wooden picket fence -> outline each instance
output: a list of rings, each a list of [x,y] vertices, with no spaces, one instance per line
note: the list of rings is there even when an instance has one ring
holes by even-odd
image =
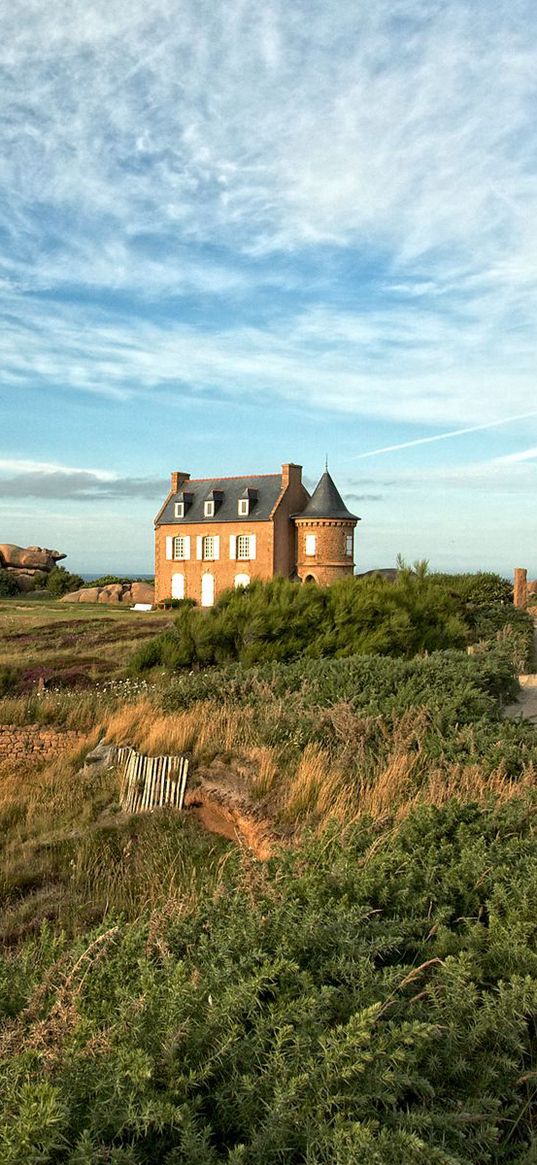
[[[120,794],[120,803],[123,810],[128,813],[140,813],[162,807],[171,807],[181,810],[183,806],[188,772],[188,759],[182,756],[169,756],[151,757],[142,755],[130,746],[117,748],[117,763],[124,768]]]

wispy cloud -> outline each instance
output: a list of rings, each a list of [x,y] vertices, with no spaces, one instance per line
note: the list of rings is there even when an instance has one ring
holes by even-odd
[[[168,294],[171,288],[224,294],[252,283],[237,257],[310,249],[321,243],[362,249],[373,242],[390,256],[389,286],[427,298],[446,287],[470,300],[478,328],[491,312],[502,317],[521,308],[523,321],[531,317],[537,294],[537,256],[535,145],[536,14],[529,0],[499,1],[492,21],[487,0],[426,5],[423,0],[379,0],[369,8],[338,0],[328,8],[319,0],[230,2],[223,6],[185,0],[179,11],[174,0],[132,1],[127,8],[97,0],[89,7],[76,0],[57,7],[30,0],[23,23],[15,6],[5,6],[0,21],[0,65],[6,102],[2,134],[3,223],[7,238],[5,277],[13,287],[100,286]],[[222,249],[225,257],[207,263],[186,248],[209,243]]]
[[[144,499],[156,501],[166,495],[166,482],[159,478],[120,476],[111,471],[79,469],[62,465],[4,458],[0,460],[0,497],[7,499],[37,498],[45,500],[62,499],[77,501],[124,499]]]
[[[24,22],[18,4],[4,4],[0,13],[0,82],[4,96],[0,138],[0,367],[4,393],[39,402],[57,389],[91,395],[92,415],[123,406],[131,428],[133,477],[86,467],[99,463],[99,443],[70,452],[71,468],[48,462],[43,426],[43,463],[0,467],[2,497],[80,499],[134,496],[158,501],[163,487],[157,479],[134,476],[148,435],[136,427],[136,398],[167,406],[177,400],[254,401],[267,409],[286,403],[324,418],[337,414],[416,425],[416,442],[439,450],[448,439],[500,427],[507,416],[523,418],[525,450],[492,461],[457,470],[388,475],[409,490],[429,482],[443,488],[526,490],[534,478],[537,322],[537,14],[532,0],[497,0],[492,20],[490,0],[378,0],[368,5],[339,0],[233,0],[219,5],[203,0],[63,1],[26,0]],[[373,452],[415,445],[395,437],[372,440]]]
[[[14,389],[38,385],[45,389],[59,386],[129,401],[138,394],[175,393],[182,399],[187,395],[291,401],[305,407],[429,425],[460,424],[461,420],[479,427],[503,421],[507,399],[513,415],[527,415],[529,427],[535,395],[533,373],[513,369],[513,345],[490,336],[491,365],[485,374],[474,362],[471,336],[455,319],[429,320],[422,325],[411,314],[380,308],[360,318],[337,311],[317,308],[255,326],[242,324],[203,328],[173,320],[157,322],[110,313],[88,306],[25,301],[24,314],[12,315],[0,336],[0,356],[3,384]]]

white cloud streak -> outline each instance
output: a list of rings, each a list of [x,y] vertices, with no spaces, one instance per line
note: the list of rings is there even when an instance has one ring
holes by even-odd
[[[263,392],[309,405],[420,423],[478,426],[512,411],[527,412],[534,400],[537,307],[537,121],[536,117],[537,19],[531,0],[498,0],[492,21],[487,0],[377,0],[373,6],[316,0],[231,0],[223,6],[199,0],[63,1],[57,5],[27,0],[23,22],[18,5],[5,5],[0,16],[0,78],[6,98],[0,134],[0,226],[5,238],[0,265],[6,317],[0,348],[7,388],[53,384],[125,398],[159,388],[256,396]],[[160,303],[172,296],[233,298],[237,303],[236,325],[201,327],[182,322],[180,310],[172,325],[130,318],[108,304],[109,320],[87,309],[31,301],[35,291],[90,299],[100,292]],[[299,308],[282,301],[274,318],[246,322],[241,313],[261,286],[285,291],[287,278],[304,295],[312,293],[307,276],[290,269],[297,256],[315,256],[320,268],[327,247],[348,253],[348,271],[340,286],[317,289],[315,307]],[[383,274],[370,279],[381,309],[360,297],[361,267],[383,262]],[[290,274],[280,274],[271,260],[287,254]]]
[[[513,424],[521,420],[526,420],[537,416],[537,409],[532,411],[487,422],[430,436],[423,437],[361,453],[356,456],[356,460],[404,450],[441,441],[452,439],[497,427]],[[503,463],[510,463],[530,458],[537,455],[537,450],[530,450],[513,454],[497,459]]]

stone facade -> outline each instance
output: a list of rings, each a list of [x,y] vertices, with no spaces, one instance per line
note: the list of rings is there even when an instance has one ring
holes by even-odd
[[[298,549],[297,556],[297,575],[302,582],[314,581],[320,585],[329,585],[338,579],[354,574],[354,539],[353,535],[355,522],[346,522],[341,519],[312,519],[296,517]],[[312,537],[316,540],[312,543],[307,540]]]
[[[14,761],[29,758],[51,758],[59,754],[72,751],[81,744],[84,738],[83,734],[73,730],[60,731],[36,725],[17,726],[11,725],[0,725],[0,761]]]
[[[309,578],[326,585],[354,570],[352,535],[358,519],[347,510],[328,473],[324,474],[311,499],[302,482],[302,466],[289,463],[282,466],[281,474],[213,479],[191,479],[187,473],[172,472],[170,492],[155,521],[155,602],[160,603],[170,598],[190,598],[205,606],[212,605],[223,590],[233,586],[246,585],[254,579],[268,580],[277,575],[304,581]],[[206,505],[211,513],[205,515]]]

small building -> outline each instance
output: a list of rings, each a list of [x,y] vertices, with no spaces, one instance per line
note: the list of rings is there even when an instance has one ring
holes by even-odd
[[[291,463],[282,465],[281,473],[220,478],[191,479],[188,473],[172,472],[170,492],[155,520],[155,601],[159,603],[170,598],[192,598],[203,606],[211,606],[222,591],[230,587],[247,586],[255,578],[265,580],[280,576],[305,582],[312,581],[325,585],[354,572],[354,530],[359,518],[349,512],[328,471],[324,472],[311,498],[302,481],[302,466]]]

